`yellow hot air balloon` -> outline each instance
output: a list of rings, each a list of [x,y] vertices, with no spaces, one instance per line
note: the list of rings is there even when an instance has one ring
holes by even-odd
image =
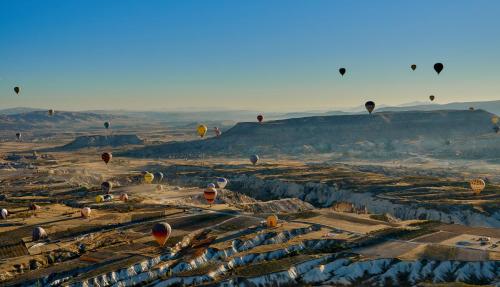
[[[493,116],[491,119],[491,122],[496,125],[498,123],[499,119],[497,116]]]
[[[99,203],[104,201],[104,197],[102,195],[97,195],[99,196],[96,196],[95,200],[98,204]]]
[[[148,172],[146,172],[144,176],[144,182],[149,184],[153,182],[152,181],[154,180],[154,175],[152,173]]]
[[[197,131],[198,135],[203,138],[206,133],[208,129],[205,125],[202,124],[198,126]]]
[[[275,215],[272,215],[268,216],[266,221],[267,223],[267,227],[272,228],[276,227],[278,222],[278,217]]]
[[[471,180],[470,181],[470,186],[474,193],[476,194],[480,194],[485,187],[486,184],[485,184],[484,180],[480,179],[473,179]]]

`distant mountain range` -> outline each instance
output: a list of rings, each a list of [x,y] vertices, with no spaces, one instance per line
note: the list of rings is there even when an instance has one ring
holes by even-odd
[[[149,146],[124,153],[128,156],[149,157],[156,157],[180,154],[196,154],[202,152],[208,154],[242,155],[247,156],[254,153],[263,155],[292,154],[310,154],[333,153],[364,158],[375,157],[389,158],[409,154],[427,154],[437,156],[455,157],[457,153],[461,156],[481,157],[484,152],[491,156],[496,154],[500,155],[500,136],[493,131],[491,121],[492,114],[483,110],[439,110],[431,111],[381,112],[372,114],[319,116],[270,121],[260,124],[256,122],[247,122],[239,123],[218,137],[186,142],[173,142],[155,146]]]

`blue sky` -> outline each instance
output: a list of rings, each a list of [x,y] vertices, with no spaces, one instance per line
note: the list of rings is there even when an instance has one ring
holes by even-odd
[[[44,1],[0,0],[0,108],[22,106],[75,110],[103,108],[140,110],[217,109],[248,109],[262,111],[297,111],[319,109],[330,110],[363,104],[367,100],[390,105],[427,100],[430,94],[436,95],[438,103],[500,99],[500,1],[424,0],[417,1],[293,0],[233,0],[125,1],[58,0]],[[434,62],[444,62],[445,68],[439,77],[432,69]],[[21,96],[15,97],[12,88],[16,85],[22,86]],[[347,67],[347,74],[342,78],[338,73],[338,67]],[[417,70],[413,73],[408,66],[418,64]]]

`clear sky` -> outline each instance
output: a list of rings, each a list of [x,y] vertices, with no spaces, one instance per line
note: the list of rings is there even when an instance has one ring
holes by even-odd
[[[263,111],[298,111],[318,109],[336,110],[340,107],[357,106],[370,99],[380,104],[393,105],[416,101],[425,101],[433,93],[439,102],[490,100],[500,99],[500,0],[422,0],[414,1],[392,0],[281,0],[170,0],[114,0],[54,0],[48,1],[0,0],[0,108],[23,106],[74,110],[87,109],[175,110],[188,108],[201,109],[247,109]],[[434,62],[443,62],[446,68],[439,76],[432,70]],[[21,96],[15,97],[12,89],[16,84],[21,87]],[[347,68],[347,74],[342,78],[337,71],[341,67]],[[409,69],[412,63],[419,65],[415,73]]]

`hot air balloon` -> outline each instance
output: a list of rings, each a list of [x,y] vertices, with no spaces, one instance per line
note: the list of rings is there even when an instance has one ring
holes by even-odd
[[[171,233],[171,228],[169,224],[165,222],[161,222],[163,223],[157,223],[153,226],[152,230],[152,234],[157,243],[161,246],[164,246],[168,239]]]
[[[119,199],[124,202],[127,202],[128,200],[129,199],[127,194],[126,193],[122,193],[122,195],[121,193]]]
[[[112,158],[112,154],[107,152],[103,152],[105,153],[102,153],[101,157],[103,161],[107,164],[108,164],[108,163]]]
[[[33,211],[39,210],[42,208],[38,205],[33,203],[31,203],[28,208]]]
[[[493,130],[496,132],[494,133],[498,133],[500,131],[500,127],[496,125],[493,127]]]
[[[152,173],[148,172],[146,172],[146,174],[144,176],[144,182],[148,184],[152,183],[154,179],[154,175]]]
[[[0,211],[0,218],[3,219],[7,219],[8,213],[7,209],[2,208]]]
[[[341,68],[340,67],[339,72],[341,75],[342,76],[346,73],[346,69],[345,68]]]
[[[104,197],[101,195],[97,195],[95,198],[96,203],[100,203],[104,201]]]
[[[106,194],[104,195],[103,196],[103,200],[106,201],[112,201],[114,197],[112,197],[114,196],[110,194]]]
[[[263,115],[259,114],[257,117],[258,122],[261,123],[262,122],[264,118]]]
[[[20,90],[21,89],[17,86],[13,88],[15,89],[14,90],[17,95],[19,94]]]
[[[470,186],[474,193],[476,194],[480,194],[483,189],[484,189],[486,184],[485,183],[483,179],[473,179],[471,180],[470,181]]]
[[[41,227],[35,227],[33,230],[32,235],[32,239],[33,241],[37,241],[42,239],[46,239],[47,238],[47,234],[45,230]]]
[[[215,127],[214,130],[216,136],[219,137],[221,134],[221,132],[219,128],[217,127]]]
[[[414,71],[417,67],[417,65],[416,64],[412,64],[411,67],[412,70]]]
[[[202,124],[198,126],[197,131],[198,135],[202,138],[204,137],[208,129],[208,127]]]
[[[277,226],[278,221],[278,217],[275,215],[272,215],[268,216],[266,221],[267,223],[267,227],[273,228]]]
[[[209,204],[211,205],[215,200],[217,196],[217,190],[214,188],[209,187],[205,189],[204,193],[204,197]]]
[[[434,101],[435,97],[434,95],[430,95],[429,97],[430,101]]]
[[[104,125],[105,129],[109,129],[110,125],[110,124],[107,120],[105,123],[104,121]]]
[[[225,178],[224,178],[221,177],[217,178],[216,182],[219,188],[224,189],[228,182],[229,181]]]
[[[495,125],[498,123],[499,119],[497,116],[493,116],[491,119],[491,122]]]
[[[157,183],[161,183],[163,179],[164,175],[162,172],[156,172],[152,175],[154,175],[154,178]]]
[[[48,111],[48,115],[51,116],[53,116],[55,112],[53,109],[49,109]]]
[[[84,207],[83,209],[82,207],[81,213],[81,217],[85,218],[89,218],[91,213],[91,209],[88,207]]]
[[[15,134],[17,135],[16,136],[17,140],[20,140],[22,136],[20,132],[19,132]]]
[[[371,114],[375,107],[375,103],[372,101],[368,101],[365,103],[365,107],[369,113],[370,114]]]
[[[443,70],[444,66],[442,63],[435,63],[434,66],[434,70],[438,73],[436,74],[441,74],[439,73]]]
[[[112,183],[108,181],[106,181],[101,184],[101,188],[102,192],[106,193],[110,193],[113,187]]]
[[[215,188],[216,187],[214,183],[209,183],[207,186],[207,188]]]
[[[258,162],[259,158],[259,156],[255,154],[253,155],[251,155],[250,158],[250,162],[254,165]]]

